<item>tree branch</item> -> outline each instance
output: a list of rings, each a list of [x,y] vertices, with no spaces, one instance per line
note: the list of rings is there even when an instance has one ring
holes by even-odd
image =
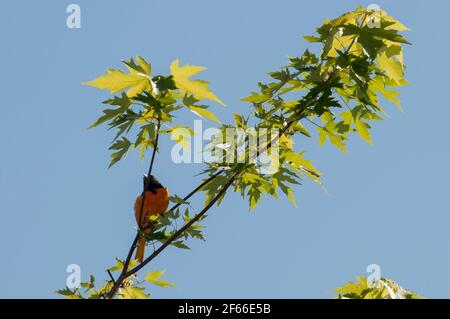
[[[134,239],[130,248],[126,259],[124,263],[123,268],[116,282],[113,281],[113,286],[111,290],[107,295],[107,298],[111,298],[122,284],[123,280],[128,277],[125,275],[128,270],[130,262],[140,236],[141,218],[143,211],[144,203],[143,199],[140,208],[139,216],[138,221],[138,231]],[[157,121],[157,125],[155,141],[153,146],[153,150],[148,172],[147,175],[148,177],[151,175],[158,146],[160,126],[161,122],[160,116]],[[148,186],[150,179],[151,178],[147,178],[146,183],[144,184],[141,196],[145,196],[145,192]],[[114,289],[114,293],[111,295],[111,293]]]
[[[241,172],[242,171],[236,171],[233,175],[222,187],[222,188],[206,206],[196,215],[191,220],[178,230],[170,237],[156,250],[140,264],[132,269],[128,272],[126,274],[127,277],[133,275],[145,266],[181,235],[190,227],[196,222],[203,217],[206,212],[224,195],[227,190],[232,184]]]
[[[124,280],[137,272],[144,267],[165,249],[196,222],[202,218],[206,213],[225,193],[243,170],[234,173],[227,182],[223,185],[221,189],[204,208],[187,223],[173,234],[156,250],[140,264],[128,271],[129,262],[139,237],[139,231],[137,234],[130,249],[126,262],[120,275],[116,282],[106,296],[109,299],[113,298]],[[277,136],[266,145],[258,151],[258,154],[265,152],[271,147],[273,143],[276,143],[283,134],[287,132],[290,127],[297,121],[301,120],[301,117],[304,111],[314,103],[316,98],[321,92],[317,92],[295,116],[282,128]],[[190,197],[215,178],[224,172],[224,170],[220,170],[196,188],[183,199],[184,202]],[[168,211],[172,211],[179,207],[182,203],[178,203]],[[153,153],[149,172],[150,174],[153,163],[154,155]],[[334,72],[332,72],[327,80],[327,81],[331,80]]]
[[[130,247],[124,266],[125,271],[122,271],[117,280],[111,289],[108,293],[106,297],[109,299],[113,298],[118,289],[122,283],[126,278],[130,276],[127,272],[131,258],[139,238],[139,231],[138,231]],[[186,201],[210,182],[218,176],[224,172],[224,170],[221,170],[210,176],[207,180],[206,180],[197,186],[196,188],[183,198],[183,201]],[[165,213],[173,211],[183,204],[181,202],[176,204],[170,209]]]

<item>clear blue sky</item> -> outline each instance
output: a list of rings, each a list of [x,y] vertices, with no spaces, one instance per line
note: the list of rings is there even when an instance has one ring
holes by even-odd
[[[308,44],[299,36],[310,34],[323,20],[372,2],[358,1],[99,1],[76,1],[82,8],[82,29],[70,31],[66,26],[66,7],[70,1],[2,1],[0,15],[0,49],[2,105],[0,132],[2,137],[0,163],[0,259],[0,297],[55,297],[52,291],[65,286],[66,266],[73,263],[81,265],[83,280],[92,272],[98,279],[106,278],[105,268],[112,265],[115,256],[123,257],[135,232],[132,204],[141,187],[141,176],[148,166],[133,154],[111,169],[106,169],[110,154],[106,147],[113,136],[103,128],[87,131],[86,127],[97,117],[108,93],[79,84],[101,74],[109,67],[118,67],[121,59],[140,54],[148,58],[157,73],[168,73],[172,59],[208,67],[203,77],[212,82],[213,91],[227,104],[227,108],[215,107],[225,122],[232,112],[246,112],[247,105],[239,100],[257,87],[257,82],[266,79],[266,73],[285,63],[288,55],[302,54]],[[191,241],[192,251],[169,248],[154,262],[153,269],[167,269],[167,278],[176,284],[177,288],[151,289],[152,297],[306,297],[329,298],[333,289],[358,275],[365,275],[367,265],[374,263],[381,265],[382,275],[396,280],[402,285],[429,297],[449,297],[450,241],[450,212],[448,207],[450,164],[448,121],[450,110],[447,100],[449,67],[447,62],[450,2],[444,1],[377,1],[379,5],[412,29],[406,36],[414,45],[406,49],[407,77],[412,84],[402,90],[403,114],[393,106],[388,107],[390,118],[375,125],[372,135],[375,145],[369,146],[355,136],[346,155],[331,147],[319,147],[317,140],[297,140],[324,175],[329,196],[311,182],[296,188],[298,209],[286,201],[265,200],[250,214],[246,203],[235,194],[229,195],[221,206],[212,210],[206,222],[207,242]],[[168,150],[161,152],[155,168],[159,177],[174,193],[185,194],[198,179],[192,177],[201,170],[201,165],[173,165]],[[194,117],[188,115],[179,120],[191,124]]]

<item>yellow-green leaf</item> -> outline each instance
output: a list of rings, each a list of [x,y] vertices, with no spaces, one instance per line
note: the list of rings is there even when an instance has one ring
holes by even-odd
[[[121,288],[119,292],[119,298],[122,299],[148,299],[150,295],[146,293],[144,288],[140,287],[134,287],[128,286],[130,287]]]
[[[224,105],[224,104],[213,92],[208,89],[209,83],[205,81],[199,80],[190,80],[189,78],[196,75],[206,68],[199,66],[193,66],[186,64],[180,67],[178,58],[177,60],[173,61],[170,67],[171,73],[173,77],[177,87],[182,91],[192,94],[197,100],[206,99],[212,100]]]
[[[108,269],[108,270],[112,272],[117,271],[119,271],[123,269],[124,265],[123,261],[117,258],[116,259],[116,266],[114,266]],[[133,260],[131,260],[129,264],[128,269],[132,269],[137,263],[137,260],[135,259]]]
[[[383,76],[377,76],[372,79],[369,83],[370,87],[372,87],[373,90],[376,94],[376,92],[380,92],[386,99],[394,103],[401,111],[403,110],[401,106],[400,101],[398,98],[399,94],[397,91],[393,90],[388,90],[383,80],[384,79],[386,80],[387,78]]]
[[[372,142],[368,128],[367,124],[362,121],[361,120],[359,114],[355,119],[355,127],[358,133],[361,137],[361,138],[367,142],[367,143],[372,144]]]
[[[395,30],[400,31],[405,31],[410,29],[397,20],[392,17],[387,15],[386,11],[382,10],[383,20],[393,23],[390,25],[389,25],[387,29]]]
[[[357,276],[358,281],[357,283],[353,282],[349,282],[343,286],[333,290],[333,292],[340,293],[345,293],[343,294],[351,293],[359,295],[360,294],[368,287],[366,278],[359,276]]]
[[[288,137],[284,134],[282,134],[279,140],[280,144],[284,145],[288,148],[291,149],[293,148],[294,142],[292,138]]]
[[[250,183],[260,182],[264,180],[262,177],[256,174],[249,172],[247,172],[243,174],[242,179],[244,183]]]
[[[296,202],[296,200],[293,194],[293,190],[292,189],[288,189],[287,192],[287,196],[289,200],[293,205],[293,206],[297,208],[298,206]]]
[[[120,70],[114,69],[108,69],[106,74],[102,75],[94,80],[82,83],[82,84],[91,86],[96,87],[101,89],[110,90],[114,94],[121,91],[129,88],[127,94],[129,97],[133,97],[147,89],[151,89],[149,78],[143,74],[137,73],[125,73]]]
[[[307,160],[303,158],[303,152],[299,153],[297,153],[293,151],[288,151],[285,155],[285,160],[288,164],[290,166],[294,169],[296,170],[300,170],[305,173],[312,179],[316,182],[320,184],[321,184],[320,177],[321,173],[314,167],[311,160]]]
[[[137,55],[136,59],[137,61],[139,66],[144,70],[145,74],[149,75],[150,77],[151,71],[151,65],[142,57],[138,55]]]
[[[378,62],[381,68],[386,71],[386,73],[388,77],[396,82],[399,82],[402,78],[403,80],[403,68],[401,63],[393,58],[389,58],[385,53],[382,53],[382,54],[378,56]]]
[[[189,106],[189,108],[192,112],[201,117],[204,117],[211,120],[221,124],[221,122],[214,113],[213,113],[205,108],[197,107],[193,106]]]
[[[171,140],[174,140],[176,144],[180,144],[183,150],[188,151],[190,150],[190,146],[191,138],[194,134],[194,132],[188,128],[186,127],[178,126],[174,126],[170,131],[170,136]]]
[[[165,271],[166,270],[162,270],[158,271],[149,271],[146,275],[145,280],[153,284],[157,285],[161,287],[175,287],[174,284],[170,283],[169,281],[164,279],[160,280],[159,278],[160,278],[164,275]]]

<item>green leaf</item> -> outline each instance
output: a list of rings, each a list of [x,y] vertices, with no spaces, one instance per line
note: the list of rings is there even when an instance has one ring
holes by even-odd
[[[170,67],[171,73],[175,82],[177,86],[181,91],[189,93],[194,95],[197,100],[208,99],[219,103],[220,104],[225,105],[213,92],[208,89],[209,83],[205,81],[199,80],[190,80],[189,78],[196,75],[202,71],[206,69],[206,68],[199,66],[192,66],[187,64],[180,67],[178,58],[177,60],[173,61]]]
[[[177,204],[183,204],[190,205],[190,202],[186,201],[182,198],[177,195],[171,195],[169,198],[170,201]]]
[[[95,287],[95,277],[92,275],[90,275],[90,277],[89,282],[84,282],[80,283],[81,287],[85,288],[85,292],[89,291],[90,290]]]
[[[78,290],[72,290],[66,287],[67,288],[61,289],[56,291],[56,293],[61,295],[68,299],[83,299],[81,295],[76,291]]]
[[[102,103],[107,104],[114,105],[119,106],[119,107],[115,109],[106,109],[102,111],[104,115],[100,117],[92,124],[87,128],[90,129],[98,126],[103,123],[114,119],[120,115],[127,111],[131,104],[131,101],[125,93],[122,93],[121,97],[116,96],[112,99],[107,100]]]
[[[190,250],[190,248],[185,244],[181,241],[175,241],[170,244],[176,247],[181,249],[185,249]]]
[[[192,226],[188,228],[186,232],[187,234],[188,235],[194,238],[201,239],[199,240],[206,241],[205,237],[203,235],[201,230],[200,229],[204,227],[198,224],[193,224]]]
[[[140,158],[143,159],[145,155],[145,151],[146,151],[148,147],[154,147],[153,141],[156,133],[155,132],[156,125],[153,123],[148,123],[150,124],[142,125],[135,141],[134,148],[138,148],[139,147],[141,148],[140,153]]]
[[[111,161],[108,168],[110,168],[124,157],[128,151],[131,145],[131,143],[127,138],[123,137],[119,140],[114,143],[109,149],[114,150],[118,150],[112,154],[111,157]]]
[[[377,38],[390,41],[395,42],[406,44],[412,44],[408,41],[395,30],[386,28],[391,27],[394,25],[392,23],[388,23],[382,22],[382,26],[379,28],[374,28],[364,27],[364,32],[368,33]]]
[[[139,72],[149,76],[151,75],[151,65],[142,57],[138,55],[136,57],[137,62],[136,64],[132,57],[131,59],[122,61],[126,66],[130,72],[130,73],[134,73]]]

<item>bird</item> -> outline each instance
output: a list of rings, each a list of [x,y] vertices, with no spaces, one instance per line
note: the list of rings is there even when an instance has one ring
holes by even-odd
[[[169,190],[165,187],[151,174],[148,178],[145,174],[143,179],[144,185],[144,192],[136,198],[134,207],[136,220],[138,228],[142,233],[139,236],[135,258],[139,263],[143,262],[145,249],[147,244],[145,236],[151,233],[154,224],[150,218],[152,216],[158,216],[166,212],[169,204]]]

